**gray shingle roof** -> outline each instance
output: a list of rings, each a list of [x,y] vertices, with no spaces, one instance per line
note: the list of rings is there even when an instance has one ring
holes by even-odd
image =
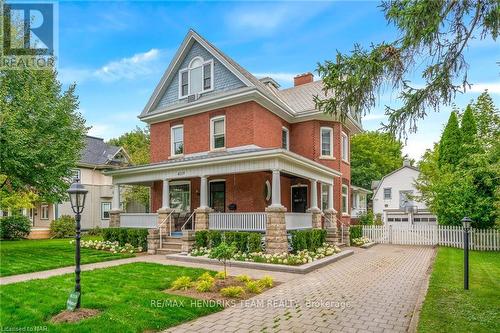
[[[297,86],[285,89],[279,91],[279,97],[287,104],[297,113],[314,110],[316,109],[316,107],[313,96],[325,97],[323,89],[323,82],[320,80],[312,82],[304,84]],[[332,93],[328,93],[326,96],[327,97],[331,97]]]
[[[80,163],[95,165],[103,165],[108,164],[120,149],[120,147],[113,146],[108,144],[101,138],[94,137],[90,136],[86,136],[85,141],[85,146],[81,154]]]

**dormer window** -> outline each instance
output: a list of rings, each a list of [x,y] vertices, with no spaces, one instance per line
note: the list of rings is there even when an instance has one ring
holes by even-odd
[[[213,89],[213,59],[205,61],[202,57],[195,57],[190,62],[187,68],[181,69],[179,72],[179,98],[183,98],[191,95],[198,94],[210,91]]]

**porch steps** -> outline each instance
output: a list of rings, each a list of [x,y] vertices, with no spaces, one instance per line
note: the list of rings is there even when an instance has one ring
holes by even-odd
[[[179,237],[168,236],[163,239],[163,243],[161,248],[157,249],[157,254],[163,254],[163,255],[180,253],[182,249],[182,243],[180,237]]]
[[[46,239],[50,238],[50,230],[47,228],[32,228],[30,234],[28,235],[28,239]]]

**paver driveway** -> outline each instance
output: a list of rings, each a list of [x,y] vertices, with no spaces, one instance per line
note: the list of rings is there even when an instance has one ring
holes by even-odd
[[[419,247],[384,245],[378,245],[368,250],[359,250],[352,256],[301,277],[285,283],[263,294],[222,311],[170,329],[171,332],[291,332],[407,332],[421,288],[427,277],[426,273],[435,250],[429,247]]]

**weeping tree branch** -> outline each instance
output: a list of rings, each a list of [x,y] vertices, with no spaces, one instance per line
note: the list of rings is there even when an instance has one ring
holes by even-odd
[[[418,121],[426,117],[429,111],[438,111],[442,105],[449,105],[457,93],[462,93],[471,87],[467,78],[468,65],[464,58],[463,52],[472,39],[490,37],[496,40],[499,31],[500,17],[499,2],[495,0],[463,1],[409,0],[383,1],[381,7],[388,22],[393,24],[400,32],[401,36],[396,41],[372,44],[368,50],[356,44],[353,51],[348,56],[337,51],[336,62],[326,61],[318,66],[317,70],[324,83],[324,96],[315,96],[316,106],[325,113],[345,118],[352,109],[362,115],[369,113],[376,105],[380,94],[388,90],[399,91],[398,98],[402,105],[398,108],[386,106],[388,121],[382,128],[400,138],[406,138],[408,134],[416,131]],[[416,88],[416,84],[409,81],[412,76],[419,76],[425,81],[422,87]],[[424,64],[424,69],[418,74],[418,67]]]

